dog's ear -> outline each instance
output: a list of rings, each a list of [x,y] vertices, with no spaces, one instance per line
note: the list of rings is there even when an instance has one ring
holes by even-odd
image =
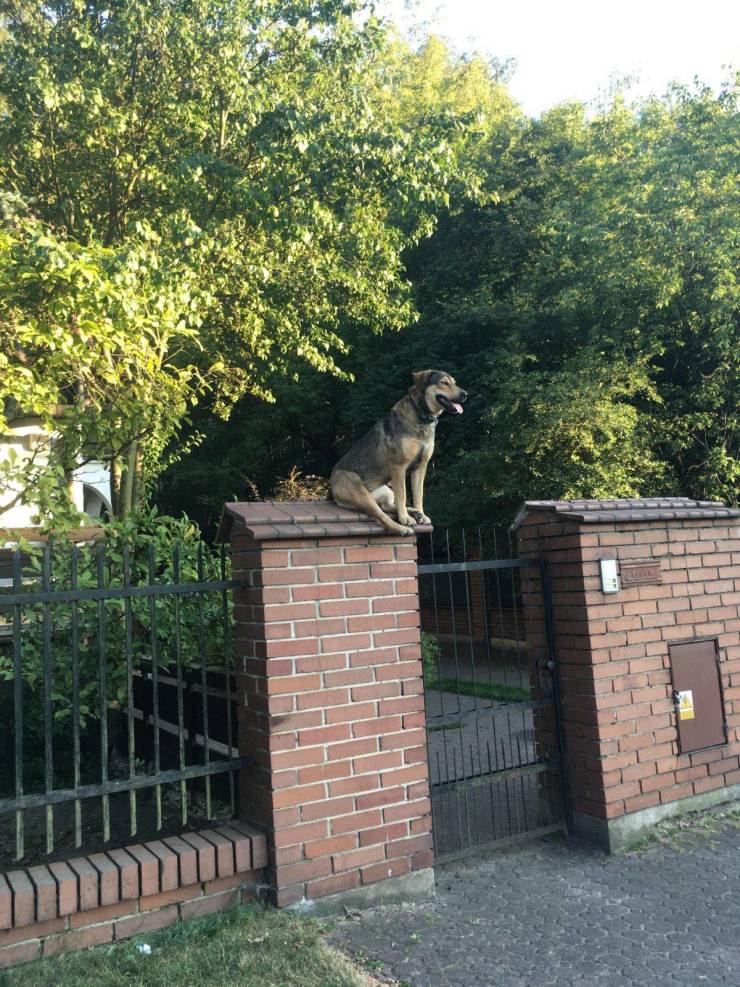
[[[413,373],[414,386],[419,393],[422,393],[430,376],[434,372],[431,370],[425,370]]]

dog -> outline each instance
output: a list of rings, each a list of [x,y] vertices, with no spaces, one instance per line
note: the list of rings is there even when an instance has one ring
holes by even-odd
[[[431,519],[424,513],[423,496],[426,471],[434,450],[436,425],[443,412],[460,415],[468,396],[449,373],[437,370],[425,370],[413,374],[413,385],[382,420],[374,425],[337,463],[332,471],[329,482],[333,499],[338,505],[361,511],[377,520],[388,530],[404,535],[412,535],[414,523],[429,524]],[[412,504],[407,510],[406,474],[411,482]],[[389,512],[396,513],[397,521],[390,517]]]

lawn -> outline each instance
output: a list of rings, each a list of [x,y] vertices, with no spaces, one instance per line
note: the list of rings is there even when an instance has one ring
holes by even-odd
[[[476,682],[452,678],[436,678],[425,684],[428,691],[441,691],[485,699],[512,702],[527,701],[532,698],[530,690],[524,687],[507,685],[495,682],[477,681]]]
[[[319,923],[255,905],[173,927],[117,944],[43,960],[0,973],[2,987],[141,987],[371,987],[375,981],[325,943]],[[146,942],[151,948],[151,955],[145,955],[137,948]]]

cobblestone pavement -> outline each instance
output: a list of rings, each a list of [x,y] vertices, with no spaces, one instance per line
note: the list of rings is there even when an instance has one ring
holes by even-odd
[[[329,938],[365,965],[383,983],[430,987],[631,987],[635,985],[740,986],[740,830],[737,816],[722,810],[699,818],[698,824],[663,824],[661,841],[629,854],[610,857],[589,846],[555,836],[437,868],[437,898],[424,904],[380,908],[337,922]]]

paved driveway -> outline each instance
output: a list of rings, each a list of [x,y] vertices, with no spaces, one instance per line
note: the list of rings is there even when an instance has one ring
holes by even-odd
[[[740,987],[740,815],[721,810],[694,820],[660,827],[661,840],[631,854],[610,857],[586,845],[553,837],[437,869],[437,899],[423,905],[381,908],[337,923],[331,937],[336,944],[364,962],[383,982],[425,987],[642,987],[655,984],[700,987]]]

